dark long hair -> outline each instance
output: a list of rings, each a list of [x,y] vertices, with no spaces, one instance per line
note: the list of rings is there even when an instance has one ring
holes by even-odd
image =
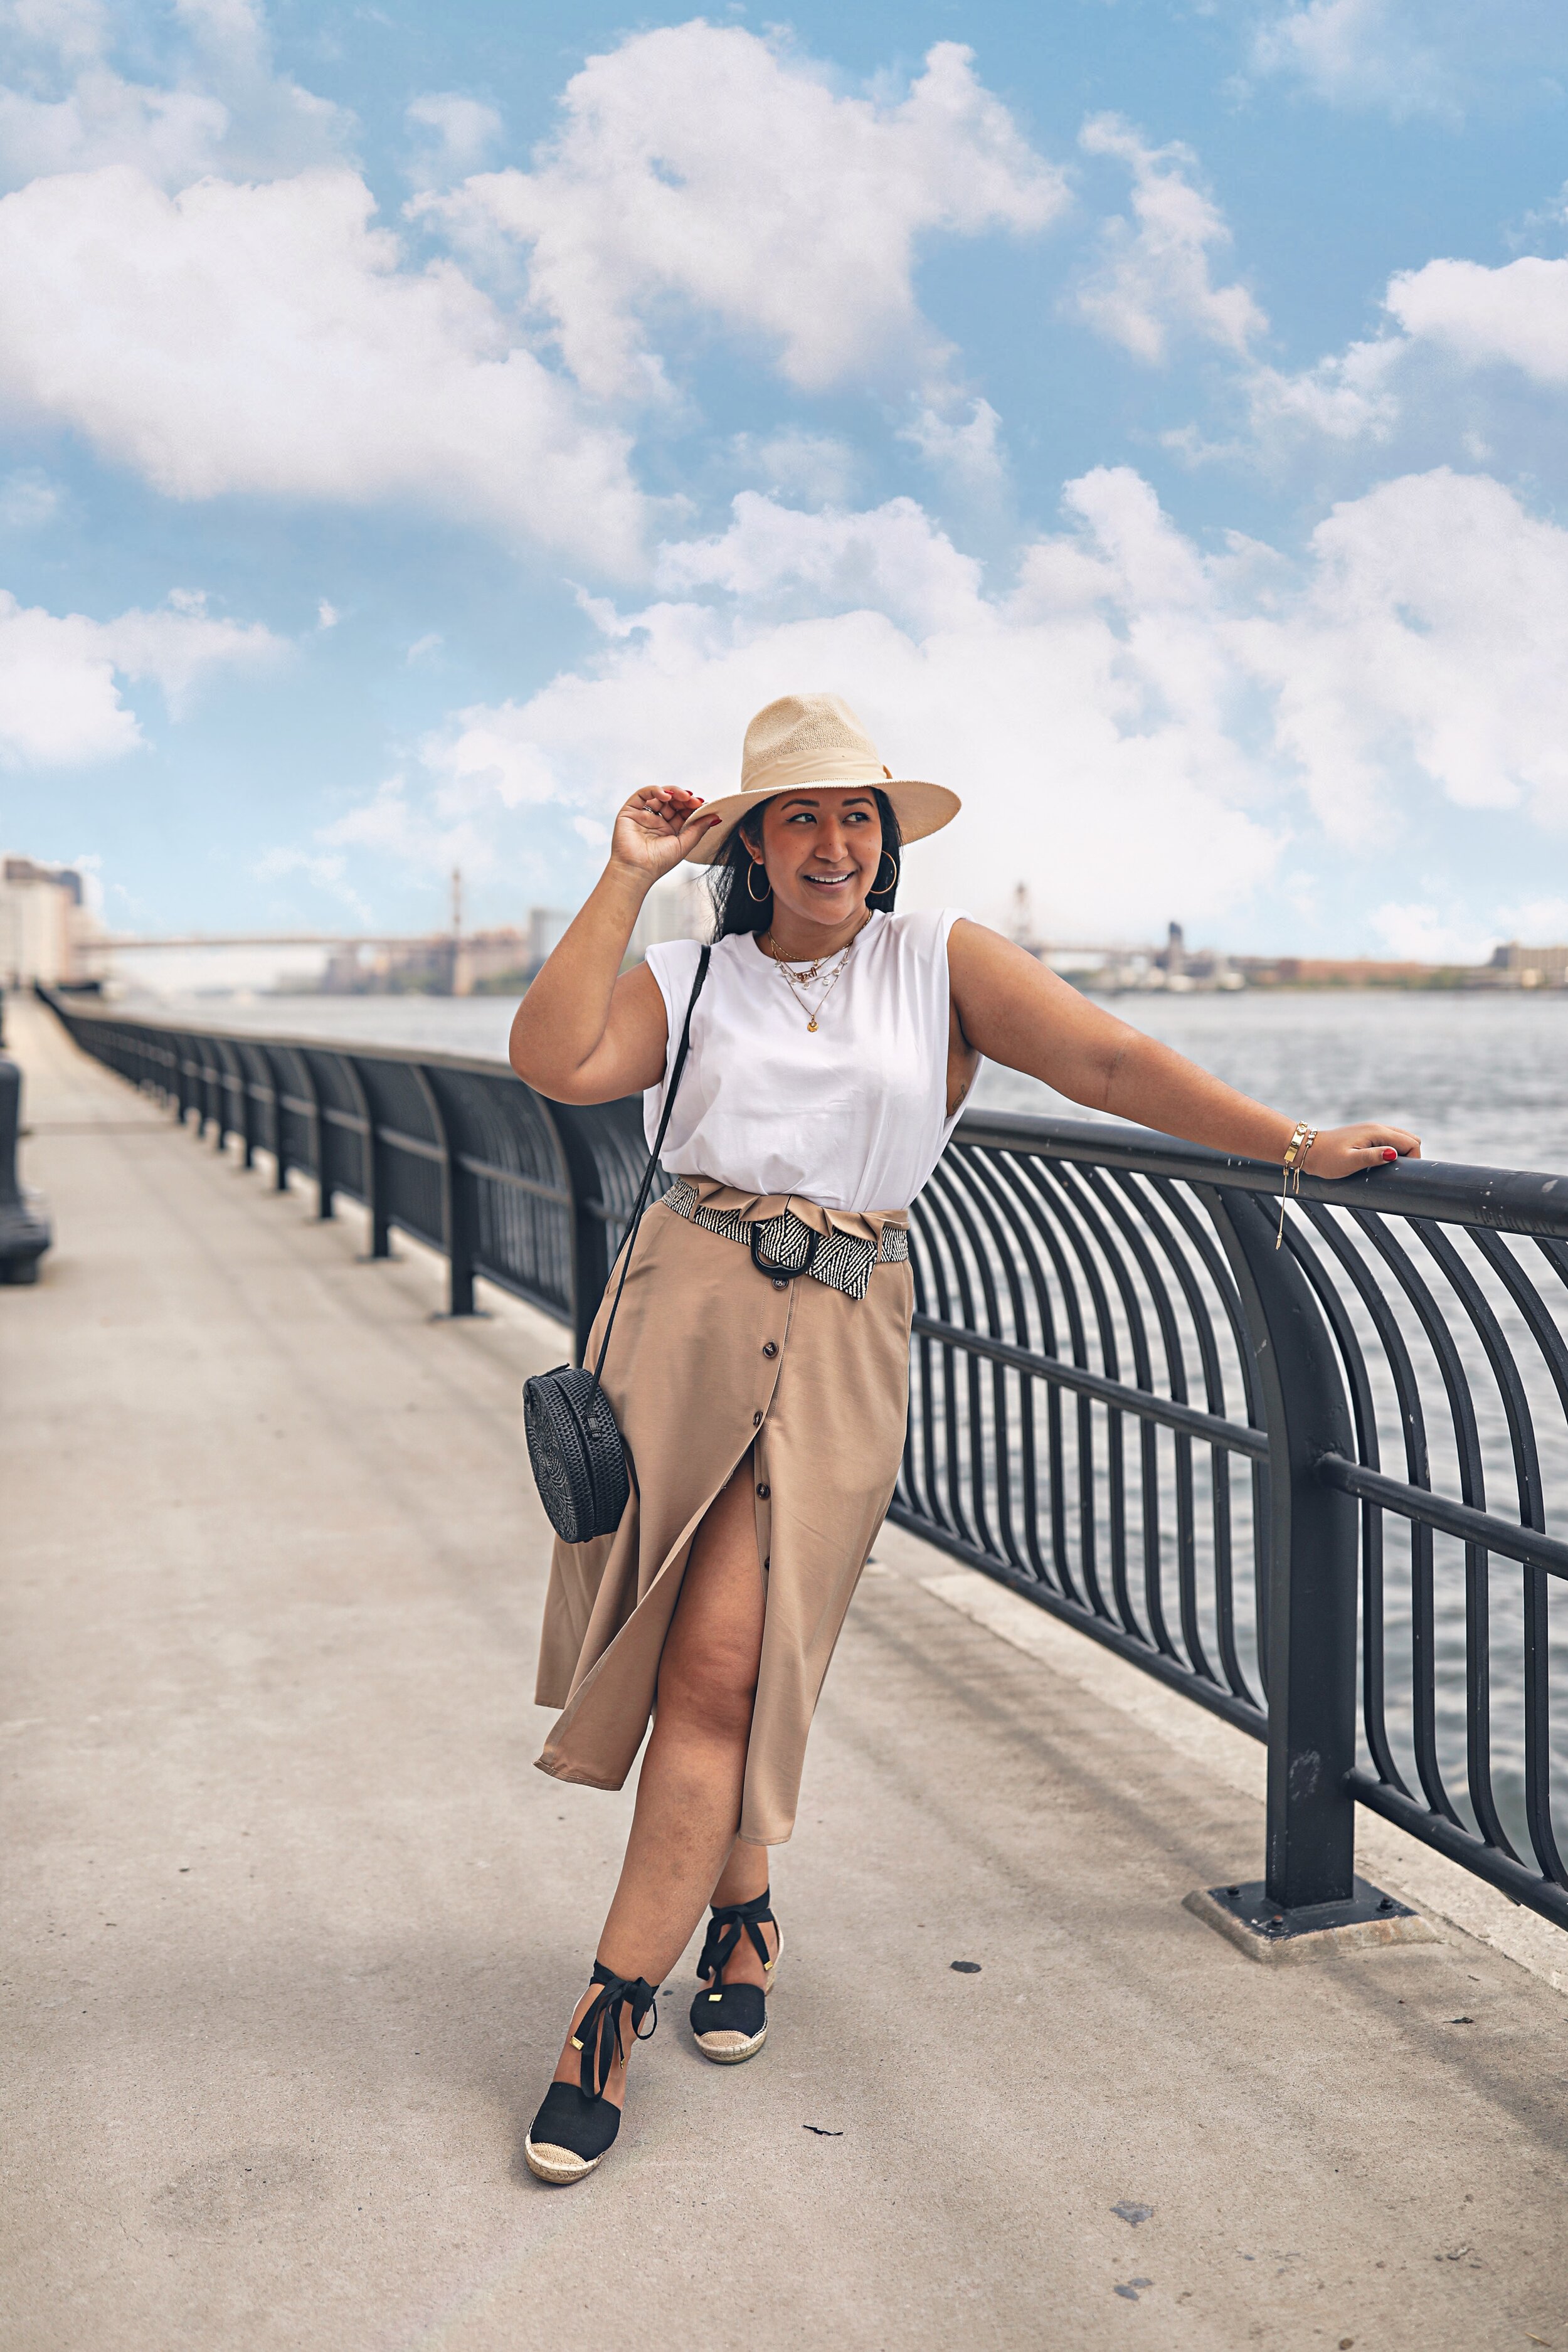
[[[760,897],[754,895],[748,877],[754,871],[765,875],[765,870],[753,866],[752,850],[760,847],[760,811],[738,824],[707,877],[715,908],[714,940],[734,935],[761,934],[769,928],[773,916],[773,894],[770,885]],[[887,890],[876,889],[875,908],[890,912],[895,905],[901,867],[902,836],[898,819],[887,794],[878,788],[875,794],[880,818],[882,852],[892,865],[892,882]],[[882,870],[879,864],[876,881],[880,882]]]

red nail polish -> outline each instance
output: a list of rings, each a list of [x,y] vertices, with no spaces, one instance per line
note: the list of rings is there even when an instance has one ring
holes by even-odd
[[[1399,1156],[1396,1150],[1391,1147],[1384,1147],[1383,1153],[1383,1159],[1385,1163],[1396,1161]]]

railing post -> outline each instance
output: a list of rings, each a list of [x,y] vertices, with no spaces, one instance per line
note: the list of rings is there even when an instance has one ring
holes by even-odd
[[[271,1103],[273,1155],[275,1160],[274,1191],[280,1192],[288,1191],[289,1162],[285,1137],[285,1115],[282,1099],[282,1089],[277,1064],[265,1045],[258,1043],[254,1046],[266,1071]]]
[[[475,1315],[474,1181],[460,1166],[448,1118],[436,1082],[425,1066],[411,1064],[426,1100],[441,1152],[441,1181],[444,1247],[448,1260],[448,1315],[455,1318]]]
[[[193,1044],[189,1038],[181,1034],[174,1046],[177,1097],[178,1123],[184,1128],[191,1108],[196,1108],[198,1116],[198,1138],[202,1130],[200,1097],[193,1066]]]
[[[294,1053],[294,1059],[301,1074],[310,1106],[309,1111],[314,1147],[315,1171],[318,1191],[317,1221],[330,1221],[334,1215],[334,1194],[328,1166],[330,1138],[328,1124],[322,1115],[319,1088],[305,1049],[301,1047]]]
[[[1412,1915],[1354,1874],[1355,1805],[1348,1780],[1355,1760],[1358,1528],[1354,1501],[1320,1482],[1316,1467],[1326,1454],[1355,1455],[1349,1402],[1331,1338],[1305,1276],[1289,1250],[1276,1248],[1277,1213],[1252,1193],[1203,1190],[1230,1262],[1243,1305],[1269,1444],[1269,1584],[1263,1660],[1268,1703],[1266,1870],[1263,1882],[1191,1897],[1192,1906],[1247,1947],[1287,1946],[1325,1932],[1358,1941],[1393,1940]]]
[[[585,1132],[571,1107],[539,1098],[555,1136],[566,1171],[571,1204],[574,1328],[574,1362],[583,1364],[589,1337],[610,1273],[609,1229],[604,1199],[605,1179],[589,1133]]]
[[[225,1041],[214,1038],[211,1043],[214,1070],[212,1091],[216,1100],[216,1132],[215,1150],[220,1156],[226,1153],[228,1135],[236,1130],[231,1127],[229,1074]]]
[[[447,1251],[449,1262],[448,1313],[454,1317],[474,1316],[476,1181],[463,1169],[448,1139],[447,1169]]]
[[[384,1259],[391,1255],[390,1229],[384,1205],[386,1194],[383,1151],[377,1124],[362,1069],[354,1058],[345,1054],[340,1058],[351,1079],[363,1123],[363,1186],[370,1229],[370,1259]]]
[[[250,1070],[242,1045],[234,1041],[226,1041],[225,1049],[230,1056],[237,1077],[239,1106],[239,1135],[242,1144],[242,1167],[248,1171],[254,1165],[255,1133]]]
[[[1349,1408],[1329,1332],[1294,1256],[1274,1246],[1273,1219],[1251,1196],[1238,1193],[1225,1202],[1232,1260],[1247,1318],[1269,1439],[1270,1559],[1266,1668],[1269,1718],[1267,1885],[1271,1900],[1284,1909],[1351,1896],[1354,1859],[1354,1803],[1345,1781],[1355,1758],[1357,1520],[1352,1500],[1318,1484],[1315,1464],[1326,1454],[1354,1454]]]

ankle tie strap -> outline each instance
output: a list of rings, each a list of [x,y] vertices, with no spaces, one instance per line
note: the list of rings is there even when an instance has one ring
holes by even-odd
[[[625,1979],[596,1961],[590,1980],[601,1988],[572,2035],[573,2047],[582,2053],[579,2085],[584,2097],[603,2097],[614,2060],[626,2055],[621,2030],[622,2011],[630,2008],[633,2037],[637,2041],[650,2039],[658,2027],[657,1989],[644,1979]],[[651,2010],[653,2021],[646,2034],[640,2030],[643,2019]]]
[[[700,1981],[717,1980],[740,1946],[743,1935],[748,1937],[765,1970],[771,1971],[773,1964],[760,1929],[763,1924],[775,1924],[770,1906],[771,1889],[764,1889],[762,1895],[742,1904],[713,1907],[697,1970]]]

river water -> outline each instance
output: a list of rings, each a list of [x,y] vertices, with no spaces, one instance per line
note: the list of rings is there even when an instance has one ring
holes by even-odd
[[[1339,991],[1174,996],[1131,994],[1110,1002],[1115,1013],[1279,1108],[1324,1126],[1362,1116],[1386,1117],[1420,1132],[1427,1158],[1551,1171],[1568,1170],[1568,991],[1533,994]],[[409,1049],[503,1058],[514,1003],[501,998],[289,996],[167,999],[135,1009],[202,1025]],[[1032,1078],[987,1066],[973,1097],[982,1107],[1082,1117],[1087,1114]]]

